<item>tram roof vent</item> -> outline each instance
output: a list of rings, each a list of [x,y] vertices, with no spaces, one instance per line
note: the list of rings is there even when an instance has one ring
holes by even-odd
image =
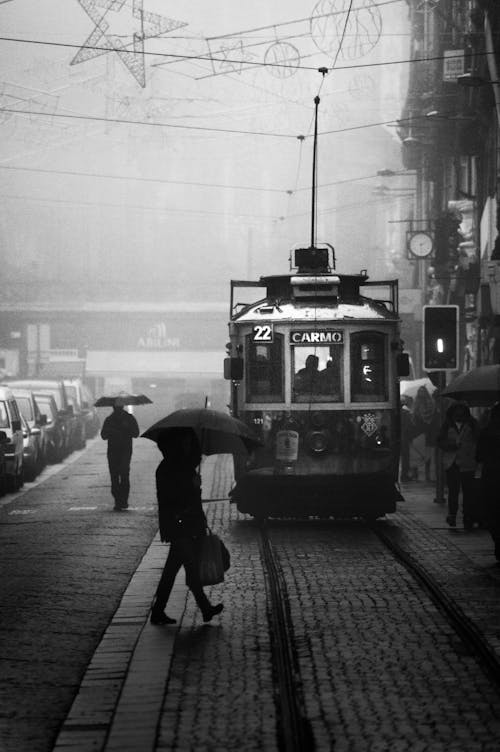
[[[291,277],[290,281],[294,298],[310,298],[323,297],[333,299],[338,298],[340,281],[340,277],[333,275],[312,275],[302,276],[299,275]]]

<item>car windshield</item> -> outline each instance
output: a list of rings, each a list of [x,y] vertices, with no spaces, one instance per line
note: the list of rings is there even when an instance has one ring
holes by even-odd
[[[26,420],[30,421],[34,419],[31,400],[26,397],[21,397],[17,396],[16,401],[22,415]]]
[[[78,401],[78,399],[77,390],[75,386],[68,385],[64,385],[68,396],[73,404],[76,405]]]
[[[43,394],[49,395],[53,397],[59,410],[63,409],[62,401],[60,392],[58,388],[43,387]]]
[[[4,401],[0,401],[0,428],[4,428],[9,427],[9,422],[8,415],[5,402]]]
[[[53,410],[53,405],[52,400],[48,397],[44,395],[37,394],[36,396],[37,402],[43,415],[45,413],[48,419],[52,419],[54,411]]]

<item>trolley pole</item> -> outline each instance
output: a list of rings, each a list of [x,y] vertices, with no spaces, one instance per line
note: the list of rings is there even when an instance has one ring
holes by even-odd
[[[313,153],[312,182],[312,200],[311,223],[311,240],[310,247],[314,249],[315,245],[316,203],[316,177],[317,169],[316,165],[317,155],[317,141],[318,119],[318,108],[320,101],[320,97],[316,96],[314,100],[315,106],[315,119],[314,130]]]

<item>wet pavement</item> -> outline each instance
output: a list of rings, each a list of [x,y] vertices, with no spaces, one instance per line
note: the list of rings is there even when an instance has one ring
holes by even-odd
[[[158,752],[162,750],[276,749],[275,722],[270,646],[263,635],[267,632],[265,587],[257,561],[261,556],[250,534],[244,542],[246,560],[237,564],[244,577],[244,584],[229,571],[226,582],[211,589],[211,601],[225,600],[226,610],[208,625],[204,625],[186,588],[182,569],[166,610],[178,620],[176,627],[160,628],[150,625],[148,617],[152,598],[166,555],[166,548],[156,536],[137,569],[87,669],[79,691],[54,746],[54,752],[116,752]],[[494,557],[491,538],[485,530],[466,531],[447,527],[445,504],[436,502],[435,484],[414,481],[402,487],[405,502],[398,505],[398,513],[387,516],[384,526],[417,558],[486,638],[492,650],[500,655],[500,569]],[[475,702],[494,713],[480,737],[471,737],[470,729],[460,727],[441,736],[423,723],[422,738],[410,744],[408,729],[402,731],[400,743],[383,741],[383,722],[380,744],[376,747],[362,740],[336,743],[335,749],[481,750],[500,750],[500,714],[494,699],[478,701],[479,693],[471,699],[470,715],[478,714]],[[205,508],[211,528],[223,535],[232,521],[245,519],[226,500],[231,477],[229,458],[208,458],[203,473],[204,497],[213,499]],[[201,689],[196,678],[201,676],[202,665],[211,667],[212,685]],[[331,741],[318,739],[318,749],[331,749]],[[220,697],[219,713],[214,712],[214,697]],[[441,718],[454,711],[449,702]],[[442,688],[443,696],[449,691],[446,678]],[[432,665],[428,672],[429,685],[433,682]],[[458,737],[450,742],[450,734],[457,732]],[[304,611],[297,606],[298,621]]]

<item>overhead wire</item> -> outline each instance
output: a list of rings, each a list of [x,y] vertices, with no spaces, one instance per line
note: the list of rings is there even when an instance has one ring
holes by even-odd
[[[382,61],[366,63],[355,63],[348,65],[337,66],[336,71],[346,70],[372,68],[381,66],[433,62],[433,61],[450,60],[457,58],[463,59],[469,57],[488,56],[488,52],[479,52],[469,53],[458,50],[456,55],[439,55],[420,58],[415,57],[403,59]],[[30,38],[23,38],[0,36],[0,41],[29,44],[79,49],[90,49],[95,51],[123,53],[124,48],[101,47],[97,45],[89,45],[38,40]],[[138,54],[146,56],[174,58],[182,60],[194,60],[227,63],[241,65],[246,63],[241,59],[217,58],[212,55],[193,55],[142,51]],[[318,66],[305,66],[293,64],[269,62],[252,62],[250,67],[269,68],[282,68],[295,70],[318,71]],[[394,2],[401,2],[404,0],[394,0]]]
[[[274,222],[278,220],[277,216],[257,214],[232,212],[219,212],[207,210],[183,209],[150,206],[97,201],[88,201],[65,199],[59,199],[52,197],[41,197],[11,194],[0,194],[0,198],[5,200],[28,201],[39,203],[57,204],[68,205],[94,207],[105,207],[122,209],[129,209],[143,211],[149,211],[167,214],[184,214],[208,216],[218,216],[240,218],[242,217],[247,218],[273,221]]]

